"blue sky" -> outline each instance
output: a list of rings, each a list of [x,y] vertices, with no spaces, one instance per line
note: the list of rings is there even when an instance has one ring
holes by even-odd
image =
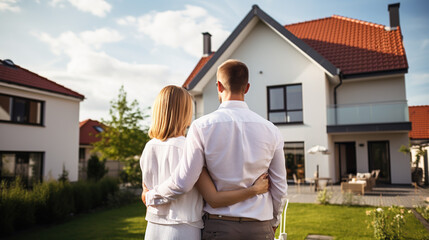
[[[212,35],[212,49],[216,50],[255,4],[281,24],[288,24],[332,16],[334,14],[389,26],[388,4],[400,2],[400,20],[409,67],[409,72],[406,76],[406,91],[409,105],[429,105],[429,1],[421,0],[398,1],[384,0],[361,0],[357,1],[345,0],[302,0],[298,1],[284,0],[247,1],[233,0],[202,1],[198,0],[155,1],[137,0],[0,0],[0,59],[11,59],[17,64],[85,95],[86,99],[81,103],[80,120],[90,118],[99,120],[108,117],[109,102],[117,96],[119,87],[123,84],[131,99],[137,99],[142,107],[151,106],[156,95],[162,87],[168,84],[181,85],[192,70],[202,54],[202,32],[209,31]]]

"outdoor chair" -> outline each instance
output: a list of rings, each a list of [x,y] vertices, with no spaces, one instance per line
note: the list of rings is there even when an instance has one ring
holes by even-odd
[[[274,240],[287,240],[286,225],[286,213],[288,205],[289,199],[286,199],[286,203],[281,216],[279,227],[279,238],[274,238]]]
[[[299,193],[301,192],[300,187],[301,183],[303,183],[302,179],[297,179],[296,174],[293,174],[293,176],[294,184],[296,185],[298,193]]]

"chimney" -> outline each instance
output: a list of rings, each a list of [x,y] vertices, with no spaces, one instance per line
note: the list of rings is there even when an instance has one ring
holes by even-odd
[[[211,34],[207,32],[202,33],[203,35],[203,56],[208,56],[212,53],[211,48]]]
[[[390,20],[390,28],[392,28],[392,29],[397,27],[400,26],[399,13],[399,11],[400,3],[395,3],[393,4],[389,4],[388,7],[389,14]]]

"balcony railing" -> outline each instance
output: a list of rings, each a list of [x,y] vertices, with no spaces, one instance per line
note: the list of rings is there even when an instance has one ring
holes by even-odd
[[[408,106],[406,101],[402,101],[400,102],[381,102],[377,103],[357,104],[338,105],[334,106],[329,106],[327,111],[327,122],[328,126],[339,125],[371,124],[378,123],[392,123],[407,122],[409,121],[408,110]]]

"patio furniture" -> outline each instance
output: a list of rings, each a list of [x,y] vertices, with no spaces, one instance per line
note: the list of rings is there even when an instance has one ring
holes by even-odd
[[[346,182],[342,182],[341,185],[341,192],[346,192],[359,193],[362,195],[371,190],[370,185],[369,187],[366,180],[351,180],[353,181]]]
[[[297,179],[296,174],[293,174],[293,177],[294,183],[297,187],[298,193],[299,193],[301,192],[300,187],[301,183],[303,183],[303,180],[301,179]]]

